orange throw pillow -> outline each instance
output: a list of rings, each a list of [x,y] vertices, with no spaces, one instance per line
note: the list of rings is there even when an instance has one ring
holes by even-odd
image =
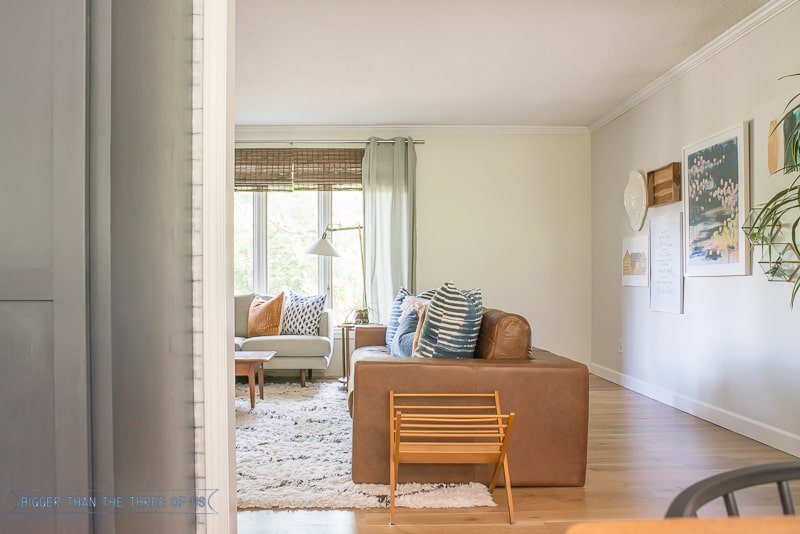
[[[284,296],[284,291],[267,301],[256,295],[251,302],[248,317],[248,337],[262,336],[279,335]]]

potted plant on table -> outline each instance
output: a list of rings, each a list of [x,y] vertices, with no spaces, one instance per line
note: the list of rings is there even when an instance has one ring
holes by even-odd
[[[770,280],[794,281],[790,303],[792,307],[800,291],[800,228],[800,174],[784,188],[775,193],[766,203],[753,209],[749,215],[743,229],[751,244],[761,246],[763,254],[761,263],[765,273]],[[775,136],[779,139],[778,133],[782,133],[784,140],[783,147],[784,164],[774,173],[791,174],[800,170],[800,92],[786,104],[783,115],[770,130],[770,137]],[[800,73],[783,77],[800,76]]]

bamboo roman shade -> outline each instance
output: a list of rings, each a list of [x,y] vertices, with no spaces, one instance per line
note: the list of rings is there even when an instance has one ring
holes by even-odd
[[[364,148],[235,148],[235,191],[269,192],[362,190],[362,162],[364,154]]]

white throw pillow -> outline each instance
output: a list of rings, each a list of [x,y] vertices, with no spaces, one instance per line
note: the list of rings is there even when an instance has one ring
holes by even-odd
[[[320,319],[324,310],[326,295],[301,296],[289,290],[284,302],[281,335],[319,335]]]

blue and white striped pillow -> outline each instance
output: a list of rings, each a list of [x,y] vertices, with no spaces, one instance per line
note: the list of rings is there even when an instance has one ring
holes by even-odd
[[[418,298],[426,300],[431,300],[433,297],[437,290],[438,289],[432,288],[434,289],[429,289],[422,292],[417,295],[417,299]]]
[[[413,357],[440,358],[473,358],[480,328],[483,312],[481,289],[460,290],[451,282],[447,282],[438,289],[428,305],[424,321],[421,327],[419,343]]]

